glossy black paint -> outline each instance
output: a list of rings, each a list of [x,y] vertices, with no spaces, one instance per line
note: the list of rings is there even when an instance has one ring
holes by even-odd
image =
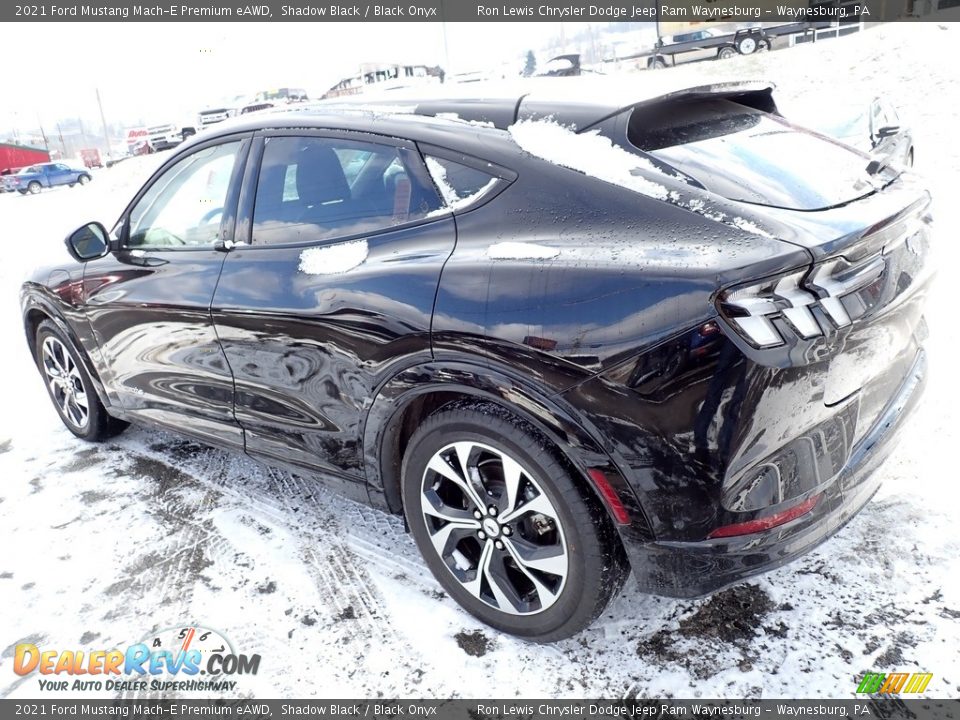
[[[873,494],[869,475],[885,454],[922,388],[923,299],[929,279],[927,195],[908,175],[884,178],[885,187],[856,202],[818,212],[788,211],[726,200],[674,178],[652,176],[680,199],[673,203],[634,193],[525,154],[500,130],[422,117],[439,111],[435,104],[410,117],[347,113],[284,113],[230,126],[185,144],[167,164],[224,138],[248,138],[251,150],[235,173],[216,248],[137,252],[124,247],[124,217],[107,257],[40,273],[24,286],[22,300],[28,342],[39,320],[50,316],[68,331],[111,415],[164,427],[309,475],[383,509],[400,512],[399,469],[405,442],[423,416],[451,401],[490,399],[526,419],[554,444],[587,492],[595,491],[588,469],[601,469],[629,514],[630,524],[617,526],[640,585],[656,593],[696,595],[784,562],[829,536]],[[252,206],[263,137],[276,133],[365,133],[414,153],[429,148],[467,163],[488,163],[501,184],[477,204],[364,236],[285,245],[250,245]],[[806,341],[784,328],[785,345],[764,351],[751,346],[718,310],[717,297],[725,288],[843,258],[850,262],[881,256],[885,270],[877,281],[846,299],[863,310],[853,325],[837,329],[820,313],[825,335]],[[715,528],[768,515],[820,494],[816,511],[767,533],[719,541],[706,539]],[[366,243],[363,262],[339,272],[305,272],[302,254],[313,247],[360,241]],[[622,143],[632,106],[577,104],[568,110],[581,127],[592,127]],[[773,488],[750,475],[773,457],[810,447],[803,469]],[[557,253],[549,258],[491,256],[490,247],[505,241],[548,246]],[[520,114],[522,103],[473,101],[471,107],[504,123]],[[710,218],[715,210],[761,230],[749,231]],[[526,106],[531,114],[546,102],[531,100]],[[707,213],[685,209],[698,200]]]

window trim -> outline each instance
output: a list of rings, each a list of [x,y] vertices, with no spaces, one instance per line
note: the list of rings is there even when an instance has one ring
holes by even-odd
[[[152,174],[125,208],[114,227],[120,227],[116,243],[115,252],[141,252],[149,254],[172,252],[208,252],[216,249],[216,243],[202,246],[173,246],[161,248],[137,247],[129,247],[130,214],[144,196],[171,167],[187,157],[212,147],[240,141],[234,166],[229,180],[225,206],[218,233],[219,243],[230,239],[234,231],[237,214],[237,201],[240,191],[240,181],[247,163],[253,133],[247,132],[216,137],[185,149],[176,153],[165,162]]]
[[[247,168],[243,178],[234,242],[245,250],[321,247],[361,239],[374,239],[391,232],[413,228],[447,218],[450,213],[440,212],[442,207],[435,210],[435,214],[368,232],[333,236],[319,240],[278,243],[253,243],[253,217],[261,167],[267,139],[274,137],[307,137],[348,140],[354,142],[363,142],[397,148],[400,155],[407,153],[412,160],[410,170],[424,187],[433,190],[439,203],[443,206],[443,199],[434,183],[415,142],[403,138],[361,131],[345,130],[333,128],[273,128],[260,130],[255,133],[253,147],[248,157]]]
[[[491,188],[484,192],[478,193],[471,202],[460,205],[454,209],[447,205],[431,173],[427,170],[430,182],[445,205],[434,217],[446,217],[463,214],[481,207],[491,201],[501,193],[517,179],[518,174],[512,170],[488,161],[456,151],[427,143],[417,143],[424,169],[426,166],[426,157],[430,156],[456,163],[489,175],[497,181]]]

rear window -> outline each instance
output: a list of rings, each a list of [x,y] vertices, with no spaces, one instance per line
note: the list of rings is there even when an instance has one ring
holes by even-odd
[[[731,200],[801,210],[816,210],[849,202],[872,192],[875,186],[866,170],[869,159],[849,148],[818,137],[775,116],[727,99],[705,98],[670,102],[639,108],[632,113],[628,128],[628,139],[635,146],[691,177],[708,190]]]

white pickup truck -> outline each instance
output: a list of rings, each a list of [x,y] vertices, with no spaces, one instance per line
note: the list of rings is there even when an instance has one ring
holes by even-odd
[[[190,137],[196,134],[197,130],[195,124],[192,123],[188,124],[166,124],[147,127],[147,140],[152,150],[157,151],[174,147]]]

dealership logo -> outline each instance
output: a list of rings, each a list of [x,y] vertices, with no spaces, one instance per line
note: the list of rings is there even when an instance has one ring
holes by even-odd
[[[236,653],[229,639],[217,631],[199,626],[182,626],[151,633],[125,649],[64,650],[42,649],[31,643],[16,644],[13,667],[15,674],[25,676],[37,673],[41,690],[113,690],[117,691],[160,690],[233,690],[237,683],[229,677],[258,674],[261,655]],[[84,676],[69,681],[63,676]]]
[[[931,673],[865,673],[856,690],[856,694],[918,694],[924,692],[933,676]]]

